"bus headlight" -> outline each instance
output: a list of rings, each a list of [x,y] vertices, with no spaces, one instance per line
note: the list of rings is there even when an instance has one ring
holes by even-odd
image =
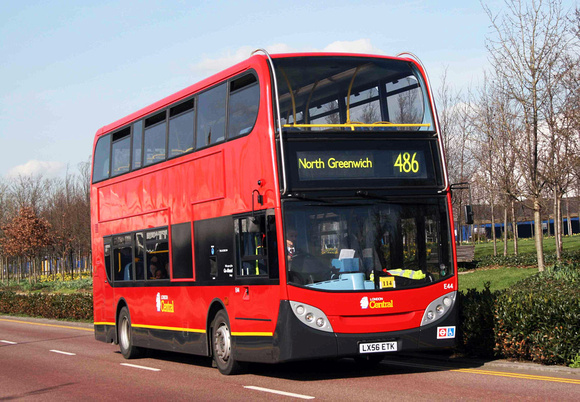
[[[304,303],[301,303],[293,301],[289,301],[292,310],[294,314],[301,322],[310,327],[314,329],[323,331],[328,332],[334,332],[327,317],[321,310],[317,308]]]
[[[446,315],[452,308],[456,299],[456,291],[453,291],[432,301],[427,307],[423,316],[421,326],[429,324],[434,322],[446,316]]]

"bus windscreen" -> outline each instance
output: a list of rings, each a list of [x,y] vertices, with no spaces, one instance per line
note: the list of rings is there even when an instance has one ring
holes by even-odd
[[[331,128],[336,131],[353,129],[349,124],[358,125],[363,129],[372,128],[379,131],[434,131],[433,119],[425,84],[419,71],[408,61],[378,58],[334,56],[318,57],[299,57],[275,58],[274,63],[278,89],[278,100],[282,127],[302,132],[315,132]]]

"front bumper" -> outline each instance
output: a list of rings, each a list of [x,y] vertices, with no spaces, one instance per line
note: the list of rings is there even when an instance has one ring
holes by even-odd
[[[446,337],[438,340],[438,334],[441,328],[456,328],[456,304],[440,319],[433,323],[417,328],[399,331],[375,333],[355,334],[324,332],[313,329],[301,323],[292,311],[288,301],[281,301],[279,318],[273,339],[272,350],[272,356],[273,362],[279,362],[318,358],[330,358],[354,356],[359,355],[359,343],[390,341],[397,341],[397,352],[406,352],[439,349],[447,349],[455,346],[455,338]],[[454,336],[456,331],[452,331]]]

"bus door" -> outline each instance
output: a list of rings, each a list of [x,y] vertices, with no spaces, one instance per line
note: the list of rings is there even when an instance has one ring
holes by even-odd
[[[272,304],[268,302],[269,290],[264,286],[279,278],[279,270],[278,265],[275,218],[273,210],[267,212],[256,213],[252,216],[239,217],[235,221],[235,229],[238,257],[236,279],[241,296],[244,306],[244,310],[259,315],[267,315],[272,314],[263,307]]]
[[[114,311],[115,311],[114,304],[114,290],[112,286],[113,282],[112,257],[112,238],[104,238],[104,255],[105,277],[99,277],[100,285],[103,289],[102,293],[103,299],[103,309],[105,321],[110,322],[115,322]]]

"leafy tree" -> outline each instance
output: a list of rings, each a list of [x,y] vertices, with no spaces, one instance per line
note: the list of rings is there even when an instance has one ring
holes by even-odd
[[[45,219],[38,217],[32,207],[25,207],[20,209],[18,216],[14,217],[10,222],[2,228],[5,236],[3,244],[3,251],[8,255],[23,258],[25,262],[30,263],[31,281],[37,270],[39,259],[46,250],[46,247],[50,245],[52,241],[50,234],[50,225]]]

